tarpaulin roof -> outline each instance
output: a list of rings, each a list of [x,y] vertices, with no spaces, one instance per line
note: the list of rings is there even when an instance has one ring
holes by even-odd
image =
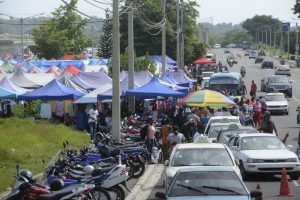
[[[69,73],[73,75],[77,75],[80,71],[80,70],[71,65],[68,65],[64,70],[64,71],[68,71]]]
[[[18,69],[16,73],[10,78],[10,80],[20,87],[25,88],[30,88],[30,89],[34,88],[38,88],[43,86],[50,82],[50,81],[54,79],[54,75],[53,74],[45,73],[33,74],[25,73],[20,69]]]
[[[105,65],[100,65],[94,64],[96,65],[87,65],[83,67],[85,69],[81,71],[88,72],[98,72],[102,69],[104,69],[104,70],[107,74],[108,70],[108,67]]]
[[[7,89],[0,86],[0,99],[5,99],[16,98],[17,94],[15,91],[12,91]]]
[[[61,72],[61,71],[58,67],[54,66],[52,66],[45,72],[48,73],[52,73],[56,76],[60,76]]]
[[[33,66],[26,72],[31,73],[42,73],[42,70],[38,68],[38,67],[34,65],[35,66]]]
[[[88,83],[81,79],[78,75],[75,75],[71,77],[71,80],[78,84],[79,85],[86,90],[91,90],[96,89]]]
[[[160,55],[150,55],[150,57],[152,61],[156,61],[161,63],[162,61],[162,56]],[[173,65],[177,65],[177,62],[168,56],[166,56],[166,64]]]
[[[172,89],[173,90],[185,93],[186,94],[188,93],[189,89],[189,87],[184,87],[171,83],[166,82],[160,79],[157,79],[161,82],[160,83]]]
[[[88,91],[86,90],[78,84],[72,80],[68,77],[65,76],[58,80],[59,82],[66,86],[74,89],[83,93],[87,93]]]
[[[150,81],[152,79],[153,75],[148,71],[138,71],[140,72],[135,72],[134,75],[134,83],[138,85],[136,86],[140,86],[139,87],[144,85]],[[122,81],[124,79],[128,77],[128,72],[123,70],[123,71],[120,72],[120,80]]]
[[[28,90],[22,88],[16,85],[6,77],[5,77],[1,79],[0,82],[0,86],[6,89],[17,92],[17,94],[22,94],[27,92]]]
[[[151,80],[150,82],[143,86],[135,89],[126,91],[126,96],[130,96],[147,97],[153,97],[157,96],[168,97],[183,97],[184,95],[184,93],[178,92],[171,89],[161,84],[157,77],[154,76]]]
[[[204,57],[201,57],[197,59],[192,63],[195,64],[207,64],[214,63],[216,62],[212,60]]]
[[[108,83],[109,84],[105,84],[91,92],[80,98],[73,103],[77,104],[81,104],[92,103],[96,103],[97,101],[97,96],[98,94],[108,90],[112,88],[112,84]]]
[[[103,93],[98,93],[97,99],[98,98],[100,100],[106,99],[110,99],[112,98],[113,90],[112,88],[111,88],[107,90],[102,92]],[[120,97],[124,95],[123,94],[128,90],[128,77],[125,77],[124,79],[120,81]],[[134,88],[141,87],[135,82],[134,84]]]
[[[34,100],[38,99],[43,100],[68,100],[77,99],[84,95],[84,93],[82,93],[72,88],[67,87],[61,83],[54,79],[55,80],[53,80],[43,87],[35,90],[31,92],[29,92],[19,96],[18,97],[19,100]]]
[[[0,70],[1,69],[7,72],[13,72],[15,68],[15,66],[7,61],[6,61],[0,66]]]
[[[193,83],[197,82],[196,81],[190,78],[182,72],[181,71],[178,71],[174,72],[169,72],[165,75],[172,77],[172,79],[173,79],[177,82],[178,82],[177,86],[178,85],[185,87],[190,87]]]
[[[106,73],[102,72],[80,72],[78,75],[81,79],[90,85],[94,88],[98,88],[99,87],[105,83],[112,83],[112,80]]]

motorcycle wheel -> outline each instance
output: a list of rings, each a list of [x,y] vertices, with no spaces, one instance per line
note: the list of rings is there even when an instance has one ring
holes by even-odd
[[[101,187],[95,187],[93,191],[92,196],[93,197],[92,200],[111,200],[111,198],[109,192],[105,189]]]
[[[136,160],[138,161],[132,161],[132,163],[134,167],[134,173],[132,177],[134,178],[138,178],[143,175],[145,171],[145,167],[144,163],[140,160]]]
[[[134,168],[134,167],[132,163],[128,161],[126,161],[126,167],[128,167],[129,168],[128,173],[128,179],[126,180],[130,180],[133,176],[135,171]]]
[[[114,192],[116,195],[116,200],[125,200],[125,193],[123,189],[123,188],[118,185],[114,186],[108,189],[110,191]]]

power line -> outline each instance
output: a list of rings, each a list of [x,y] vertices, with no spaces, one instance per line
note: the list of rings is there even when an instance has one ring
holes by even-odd
[[[20,25],[20,23],[16,23],[4,22],[0,22],[0,24],[7,25]],[[29,25],[33,26],[37,25],[35,26],[42,25],[43,25],[43,23],[24,23],[24,25]],[[103,22],[106,20],[97,20],[93,21],[88,21],[85,23],[94,23]],[[83,22],[75,22],[75,24],[79,24]],[[51,27],[51,24],[47,24],[50,25]]]
[[[73,10],[74,10],[79,13],[83,15],[92,19],[98,19],[93,17],[92,17],[88,15],[87,15],[84,13],[71,6],[66,2],[64,0],[60,0],[64,3]]]
[[[91,0],[93,1],[101,4],[110,5],[112,6],[112,3],[107,3],[107,0],[106,2],[104,1],[105,2],[97,0]]]
[[[103,10],[106,11],[106,9],[98,6],[92,3],[87,0],[83,0],[88,3],[89,3],[89,4],[94,6],[95,7]]]

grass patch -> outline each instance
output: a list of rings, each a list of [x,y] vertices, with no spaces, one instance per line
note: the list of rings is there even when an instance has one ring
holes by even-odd
[[[42,172],[46,164],[42,163],[43,159],[47,164],[58,150],[62,147],[62,143],[67,140],[69,141],[71,147],[77,148],[84,145],[87,145],[89,141],[89,136],[81,132],[73,130],[63,125],[50,124],[45,121],[39,121],[35,122],[28,120],[13,118],[6,119],[0,119],[0,191],[4,191],[13,184],[14,180],[16,163],[22,168],[30,169],[35,174]]]

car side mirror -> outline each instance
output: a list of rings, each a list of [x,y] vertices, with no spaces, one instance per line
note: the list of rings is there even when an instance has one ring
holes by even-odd
[[[164,166],[168,166],[169,164],[169,160],[165,160],[164,165]]]
[[[291,80],[289,81],[291,84],[295,82],[294,80]]]
[[[211,141],[213,142],[211,143],[217,143],[219,142],[215,139]]]
[[[256,191],[251,191],[250,194],[251,198],[260,197],[262,196],[262,192],[260,191],[254,190]]]
[[[240,163],[238,159],[235,159],[235,162],[237,166],[240,166]]]
[[[167,199],[165,194],[161,192],[156,192],[155,194],[155,198],[156,197],[160,199]]]
[[[232,146],[229,148],[233,151],[238,151],[238,147],[236,146]]]

